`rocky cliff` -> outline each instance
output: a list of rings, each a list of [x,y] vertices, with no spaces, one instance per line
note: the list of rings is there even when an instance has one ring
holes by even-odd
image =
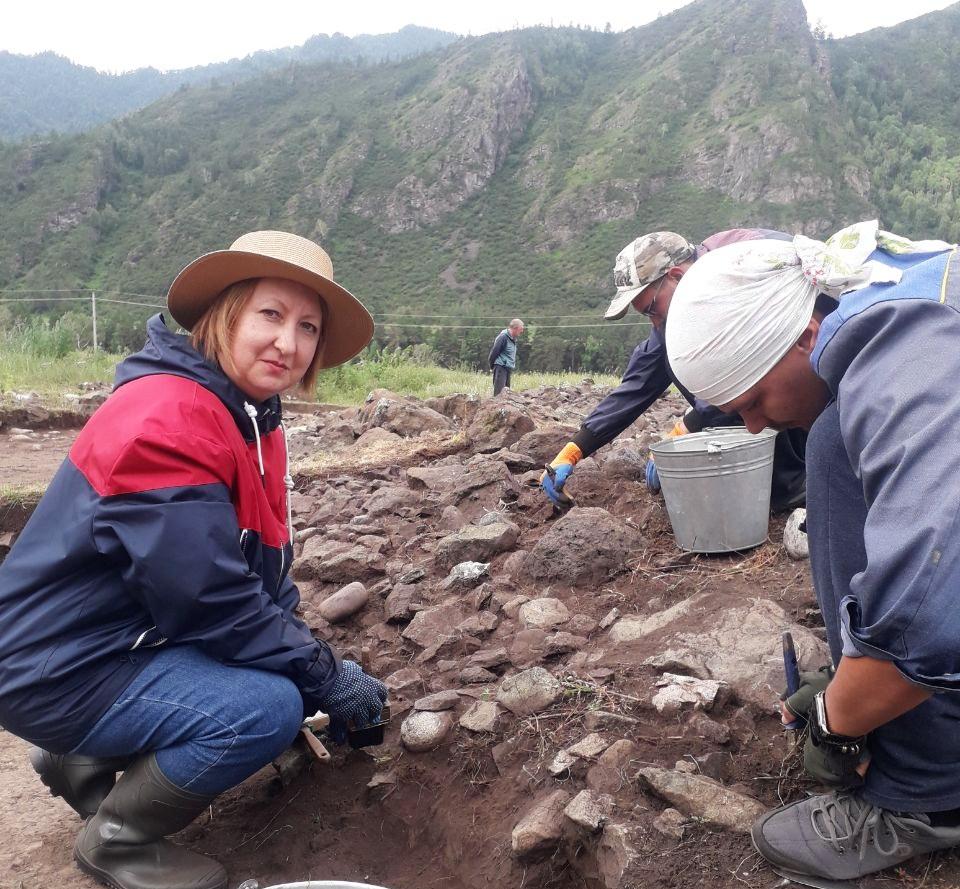
[[[813,39],[801,0],[698,0],[680,11],[619,35],[576,29],[534,28],[461,41],[437,52],[376,66],[298,65],[251,80],[184,89],[146,109],[81,136],[44,138],[0,147],[0,286],[37,289],[97,286],[160,296],[176,270],[193,257],[254,228],[286,228],[320,239],[331,250],[339,278],[384,316],[377,336],[393,344],[428,341],[448,360],[474,362],[505,316],[531,315],[529,367],[579,366],[587,353],[612,355],[606,367],[618,367],[640,333],[623,325],[549,333],[554,316],[577,314],[596,323],[608,294],[611,258],[643,230],[672,229],[696,240],[724,228],[750,224],[822,235],[884,209],[884,224],[914,236],[960,237],[959,122],[935,110],[960,106],[960,82],[948,74],[956,50],[936,32],[954,33],[960,6],[851,42]],[[474,328],[462,336],[437,328],[393,326],[385,315],[452,316]],[[130,309],[123,324],[104,322],[108,340],[143,320]],[[941,63],[932,69],[917,48],[927,42]],[[877,57],[894,73],[885,87]]]

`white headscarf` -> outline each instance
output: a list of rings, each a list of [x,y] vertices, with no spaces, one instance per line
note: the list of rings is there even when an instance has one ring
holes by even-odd
[[[867,258],[878,247],[890,253],[939,252],[953,246],[940,241],[914,242],[879,230],[876,219],[845,228],[823,243],[798,235],[791,242],[765,239],[735,243],[707,253],[692,266],[679,283],[670,303],[666,333],[667,356],[676,378],[697,397],[713,405],[725,405],[751,388],[781,360],[809,323],[818,292],[834,297],[877,283],[897,283],[901,271]]]

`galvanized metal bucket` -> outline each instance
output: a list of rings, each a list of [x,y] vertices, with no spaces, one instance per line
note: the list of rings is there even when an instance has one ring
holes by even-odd
[[[754,436],[743,427],[722,427],[677,437],[651,446],[677,544],[683,549],[694,552],[712,553],[745,550],[766,541],[768,531],[775,431],[767,429]]]

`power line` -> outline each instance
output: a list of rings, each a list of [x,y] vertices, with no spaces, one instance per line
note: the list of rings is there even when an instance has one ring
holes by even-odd
[[[0,289],[0,293],[88,293],[90,292],[89,288],[85,289],[73,288],[75,289],[27,289],[23,290],[19,289]]]
[[[87,288],[68,290],[38,290],[28,289],[24,290],[0,289],[0,293],[21,294],[65,293],[80,293],[87,294],[92,293],[103,294],[161,300],[165,299],[163,295],[128,291]],[[397,312],[395,313],[372,313],[375,320],[392,318],[405,319],[462,319],[464,314],[439,314],[407,312]],[[590,318],[597,317],[593,311],[570,314],[528,315],[529,322],[534,324],[534,319],[541,318],[548,320]],[[500,321],[505,315],[495,316],[473,316],[471,320],[481,321],[488,320],[495,320]],[[158,303],[156,307],[164,307],[164,303]],[[399,322],[384,321],[384,323],[395,324]],[[141,305],[142,303],[131,303]]]
[[[463,318],[463,314],[451,315],[429,314],[401,313],[375,313],[374,318],[387,318],[391,317],[410,318]],[[561,315],[556,314],[546,315],[537,315],[527,316],[529,319],[542,317],[548,319],[588,317],[592,318],[597,316],[593,313],[588,313],[582,312],[577,314]],[[497,320],[506,317],[505,315],[500,315],[496,316],[475,316],[470,320]]]
[[[501,330],[500,325],[447,325],[430,322],[396,321],[386,320],[390,318],[413,319],[433,319],[462,318],[462,315],[394,313],[384,313],[373,316],[382,326],[417,328],[427,328],[439,330],[470,330]],[[649,322],[627,322],[613,327],[607,322],[591,322],[579,324],[541,324],[535,320],[538,316],[528,316],[528,325],[539,330],[554,330],[600,328],[613,329],[625,327],[647,327]],[[83,301],[88,299],[89,295],[68,297],[34,297],[0,298],[0,302],[9,303],[28,302]],[[113,299],[98,295],[98,302],[161,309],[166,308],[164,303],[147,303],[129,300]],[[79,293],[90,294],[98,291],[80,290],[0,290],[0,293]],[[160,296],[113,290],[106,290],[99,293],[161,299]],[[541,316],[551,320],[586,317],[581,314],[572,314]],[[485,320],[500,316],[478,316],[475,320]]]
[[[162,294],[143,293],[114,290],[96,290],[97,294],[102,293],[116,295],[129,296],[159,300],[164,300],[165,296]]]
[[[0,297],[0,302],[10,303],[25,302],[43,302],[66,301],[88,301],[90,296],[80,296],[76,297],[47,297],[25,298],[8,298]],[[10,292],[8,291],[0,291],[1,292]]]
[[[30,297],[10,298],[0,297],[0,302],[8,303],[43,302],[66,301],[81,301],[86,302],[90,300],[90,296],[79,296],[75,297]],[[102,302],[126,305],[142,306],[152,308],[165,308],[161,304],[144,303],[126,300],[120,300],[98,297],[97,301]]]
[[[164,308],[165,306],[157,304],[137,302],[132,301],[103,298],[98,296],[96,301],[101,302],[126,305],[132,305],[153,308]]]
[[[601,327],[610,330],[624,327],[647,326],[647,322],[630,322],[613,327],[608,323],[594,323],[567,325],[542,325],[531,321],[529,325],[539,330],[596,328]],[[424,323],[420,324],[383,322],[384,327],[412,327],[448,330],[455,329],[500,330],[501,326],[475,325],[443,325]]]

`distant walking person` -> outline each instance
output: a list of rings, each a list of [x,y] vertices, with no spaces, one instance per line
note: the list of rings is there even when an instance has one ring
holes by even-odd
[[[494,396],[498,395],[504,387],[509,388],[512,370],[516,367],[517,340],[524,333],[524,323],[519,319],[512,319],[507,328],[500,332],[494,341],[489,356],[489,365],[493,373],[493,392]]]

